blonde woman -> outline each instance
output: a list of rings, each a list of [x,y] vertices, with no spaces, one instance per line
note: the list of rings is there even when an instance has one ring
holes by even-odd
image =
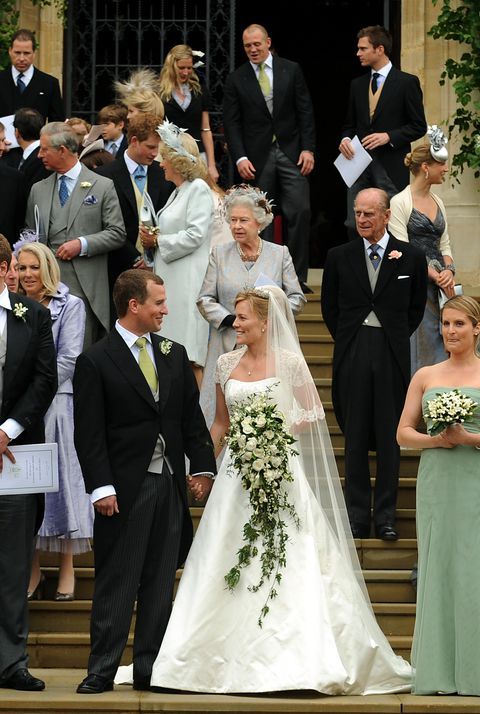
[[[209,93],[207,87],[202,83],[195,70],[197,54],[203,56],[203,53],[195,51],[187,45],[180,44],[173,47],[166,57],[160,75],[160,87],[159,92],[165,108],[165,114],[169,121],[186,128],[189,134],[198,142],[210,175],[215,182],[219,176],[215,163],[214,147],[209,118]]]
[[[121,102],[126,105],[128,110],[127,119],[139,113],[147,113],[154,114],[157,118],[159,123],[162,123],[165,114],[163,104],[158,92],[159,88],[158,79],[154,72],[148,69],[141,69],[134,72],[130,75],[129,79],[123,82],[117,81],[115,84],[115,88]]]
[[[156,217],[157,234],[144,227],[140,228],[141,241],[145,251],[145,260],[153,265],[154,272],[165,280],[169,296],[168,305],[169,313],[164,317],[162,333],[185,346],[199,385],[206,358],[208,335],[208,324],[196,310],[196,301],[208,265],[210,245],[210,233],[213,216],[213,202],[210,187],[206,184],[207,169],[200,157],[196,140],[175,125],[166,120],[157,130],[161,138],[159,153],[166,180],[174,183],[176,188]]]
[[[410,242],[424,253],[428,266],[428,275],[429,279],[426,309],[422,322],[411,338],[411,370],[413,375],[421,367],[441,362],[446,358],[440,328],[440,318],[439,295],[440,290],[449,298],[454,295],[455,279],[455,269],[449,237],[445,207],[442,201],[432,190],[432,186],[441,185],[448,173],[448,154],[444,145],[445,139],[442,131],[437,129],[438,148],[432,143],[419,146],[405,156],[405,163],[412,176],[411,184],[391,199],[391,214],[388,225],[389,232],[399,240]],[[431,126],[429,133],[436,130]]]
[[[82,300],[70,294],[67,286],[60,282],[60,274],[56,258],[47,246],[36,242],[26,242],[17,247],[18,271],[21,292],[49,309],[52,322],[52,329],[57,355],[58,381],[57,393],[45,417],[45,428],[46,442],[58,442],[59,492],[46,494],[44,519],[38,535],[28,591],[29,599],[41,595],[40,587],[42,582],[39,557],[39,550],[58,552],[60,559],[59,576],[55,601],[73,601],[75,581],[73,563],[73,554],[91,550],[90,541],[93,531],[93,508],[85,491],[83,479],[73,442],[73,395],[72,378],[76,359],[82,350],[85,326],[85,308]]]

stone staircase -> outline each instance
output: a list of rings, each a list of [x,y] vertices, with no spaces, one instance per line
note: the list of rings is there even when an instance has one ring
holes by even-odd
[[[397,653],[409,658],[415,617],[415,593],[410,581],[411,569],[416,561],[415,514],[415,488],[419,454],[415,451],[407,451],[402,454],[397,520],[400,537],[398,542],[389,543],[371,538],[357,541],[357,548],[373,607],[379,623]],[[89,651],[89,625],[94,576],[92,553],[76,556],[76,601],[69,603],[57,603],[51,600],[56,586],[56,556],[42,553],[42,564],[45,575],[45,599],[31,602],[29,652],[32,667],[51,668],[85,668]],[[325,408],[340,475],[343,481],[344,467],[343,438],[335,419],[330,394],[333,343],[320,314],[319,294],[309,295],[306,309],[296,320],[304,352]],[[191,507],[195,528],[201,518],[202,508]],[[131,659],[131,637],[124,658],[124,664]],[[372,457],[372,477],[375,472],[374,461]],[[180,570],[177,574],[177,583],[181,575]]]

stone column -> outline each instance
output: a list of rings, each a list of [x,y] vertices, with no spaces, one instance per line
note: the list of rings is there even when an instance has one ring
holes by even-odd
[[[58,78],[62,87],[63,73],[63,39],[64,29],[62,21],[57,15],[57,8],[52,6],[41,8],[32,5],[29,0],[22,0],[19,4],[20,15],[18,24],[35,32],[38,45],[35,64],[40,69]]]

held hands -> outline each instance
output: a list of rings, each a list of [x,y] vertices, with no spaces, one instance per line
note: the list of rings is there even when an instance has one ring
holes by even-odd
[[[447,296],[449,298],[453,297],[455,294],[454,290],[455,286],[455,282],[453,274],[451,270],[446,269],[436,274],[436,284]]]
[[[80,254],[81,250],[81,243],[80,239],[73,239],[66,242],[59,247],[56,252],[56,257],[61,260],[69,261],[76,257]]]
[[[188,488],[191,493],[196,500],[202,501],[206,499],[209,494],[213,484],[213,480],[209,477],[198,475],[200,476],[193,476],[189,475],[187,478],[187,482]]]
[[[300,166],[300,172],[304,177],[310,174],[314,167],[314,155],[310,150],[305,150],[301,152],[297,165]]]
[[[140,224],[139,229],[139,235],[140,241],[144,249],[153,249],[156,247],[157,237],[158,234],[148,227]]]
[[[2,430],[0,430],[0,474],[3,470],[3,455],[5,455],[12,463],[16,462],[15,458],[13,454],[8,447],[10,439],[6,433]]]
[[[115,495],[112,495],[98,500],[94,502],[93,506],[97,512],[104,516],[111,516],[119,513],[117,498]]]

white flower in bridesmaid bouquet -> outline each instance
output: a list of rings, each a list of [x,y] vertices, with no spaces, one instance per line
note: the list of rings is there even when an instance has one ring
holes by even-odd
[[[432,423],[427,432],[432,436],[438,434],[451,425],[456,424],[460,424],[471,421],[479,406],[477,402],[463,393],[458,389],[454,389],[442,393],[438,393],[434,399],[427,401],[427,406],[425,412],[425,416],[431,419]]]

